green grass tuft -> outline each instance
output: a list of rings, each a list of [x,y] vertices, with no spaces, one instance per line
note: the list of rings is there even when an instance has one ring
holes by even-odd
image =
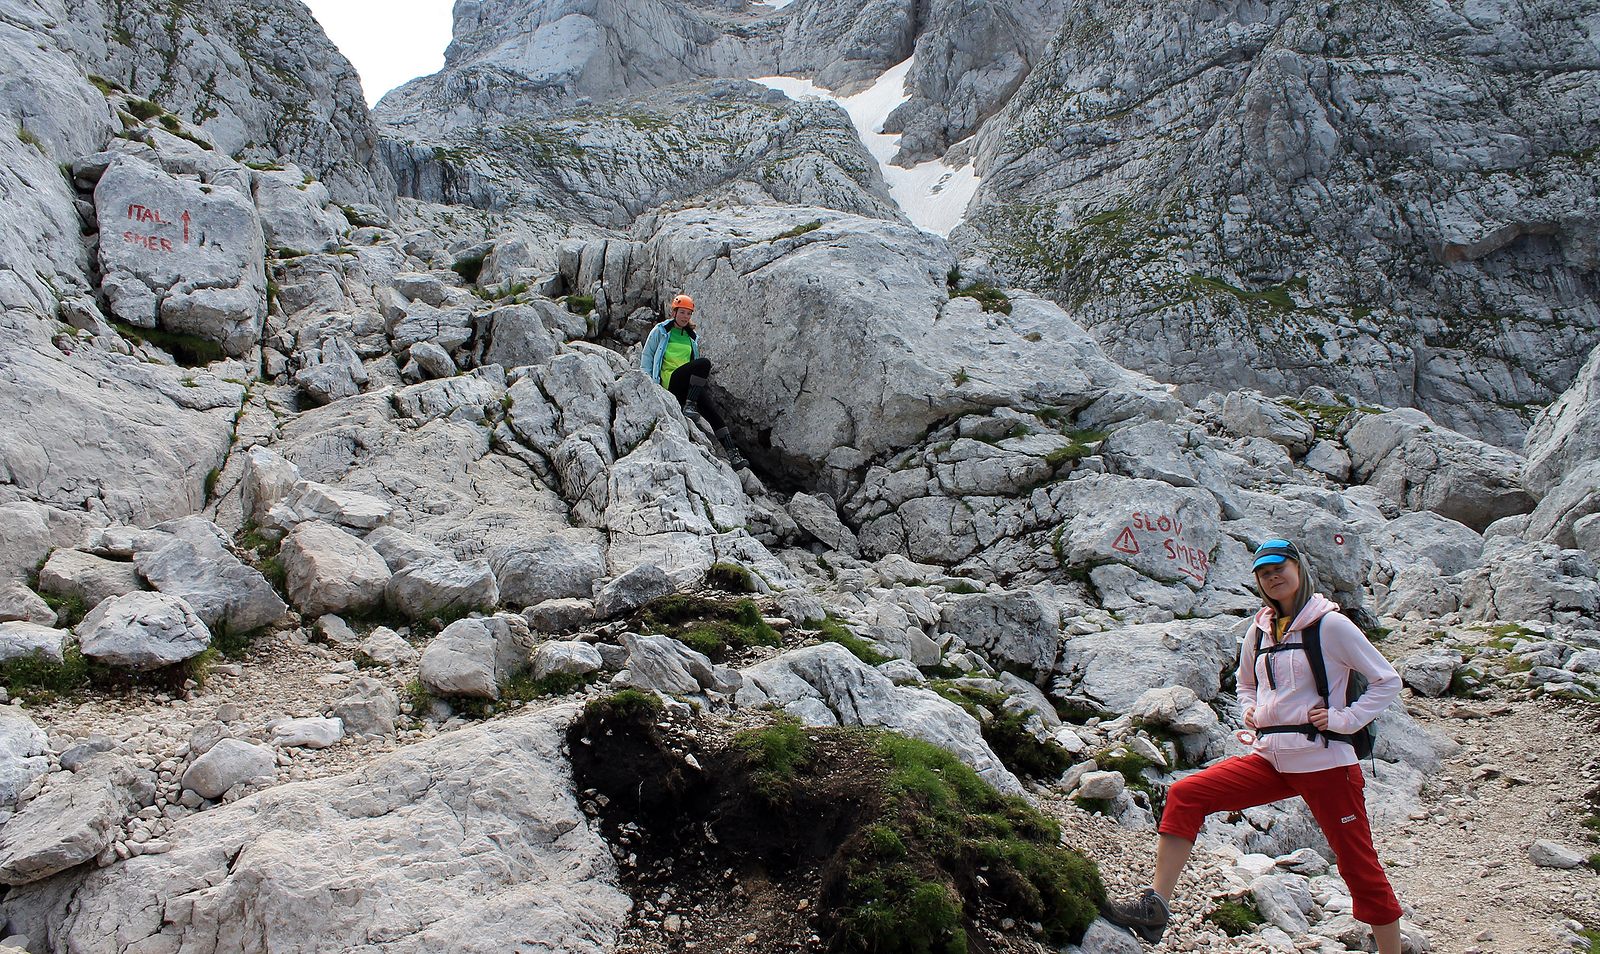
[[[58,663],[39,652],[0,663],[0,683],[12,697],[36,704],[47,703],[79,693],[89,685],[88,663],[77,645],[71,644],[64,649],[62,662]]]
[[[1252,932],[1256,926],[1265,922],[1263,917],[1253,902],[1247,898],[1239,900],[1229,900],[1220,902],[1205,918],[1231,937],[1235,937]]]
[[[983,311],[1010,314],[1012,307],[1009,297],[1002,291],[986,284],[975,283],[950,292],[950,297],[969,297],[978,301]]]
[[[782,643],[778,633],[764,622],[759,607],[748,598],[729,602],[686,594],[672,594],[652,602],[641,609],[635,619],[640,628],[666,635],[717,661],[724,659],[729,651],[746,649],[757,645],[776,646]]]
[[[569,312],[578,315],[587,315],[593,312],[596,303],[595,296],[582,294],[571,294],[566,297],[566,306]]]
[[[77,594],[64,596],[46,593],[41,595],[42,599],[57,615],[55,628],[67,629],[77,625],[87,614],[91,607],[87,606],[83,598]]]
[[[815,749],[807,728],[791,717],[780,716],[778,721],[768,727],[740,732],[734,738],[734,745],[745,754],[755,775],[755,788],[762,797],[775,804],[784,803],[799,771],[810,764]]]
[[[757,588],[749,570],[737,564],[726,562],[712,563],[705,573],[704,581],[708,586],[734,593],[755,593]]]
[[[830,614],[823,619],[806,621],[805,626],[819,630],[821,642],[833,642],[842,646],[867,665],[877,666],[893,658],[877,651],[870,642],[852,633],[837,616]]]
[[[633,689],[624,689],[603,698],[594,700],[585,705],[584,714],[587,719],[616,719],[639,722],[648,721],[653,722],[663,710],[663,703],[656,694]]]
[[[774,242],[796,237],[803,235],[821,228],[823,224],[821,220],[813,220],[813,221],[797,226],[775,236],[770,241]]]

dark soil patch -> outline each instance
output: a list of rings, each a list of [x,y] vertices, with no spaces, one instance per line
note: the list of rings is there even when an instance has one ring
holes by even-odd
[[[875,954],[958,954],[1040,949],[1032,942],[1078,940],[1104,894],[1093,863],[1058,846],[1059,829],[1021,801],[999,796],[953,756],[926,744],[877,730],[807,728],[786,720],[725,739],[695,739],[658,720],[657,711],[593,702],[569,732],[575,777],[621,864],[624,883],[639,903],[623,951],[692,949],[705,952],[808,949]],[[1004,921],[1021,944],[1009,943],[995,928]]]

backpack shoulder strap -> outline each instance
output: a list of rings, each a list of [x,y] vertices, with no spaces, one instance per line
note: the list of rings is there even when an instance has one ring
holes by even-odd
[[[1315,683],[1316,690],[1325,707],[1331,708],[1329,683],[1325,659],[1323,654],[1320,629],[1322,621],[1320,617],[1302,633],[1302,640]]]

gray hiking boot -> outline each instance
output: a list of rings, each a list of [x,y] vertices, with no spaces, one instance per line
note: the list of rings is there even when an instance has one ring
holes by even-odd
[[[1130,931],[1145,941],[1153,944],[1158,942],[1163,935],[1170,918],[1170,913],[1167,903],[1151,888],[1146,888],[1138,896],[1109,902],[1101,906],[1101,915],[1107,920]]]
[[[682,407],[682,411],[685,417],[690,420],[698,420],[701,416],[697,405],[697,401],[693,398],[689,398]]]

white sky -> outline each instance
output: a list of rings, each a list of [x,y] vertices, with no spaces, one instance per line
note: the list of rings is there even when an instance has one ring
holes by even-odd
[[[764,77],[754,81],[782,91],[791,98],[816,97],[835,101],[845,109],[870,153],[877,159],[892,196],[912,223],[924,230],[945,236],[962,220],[967,205],[977,190],[979,179],[972,164],[953,169],[940,160],[931,160],[908,170],[889,163],[898,151],[899,135],[882,133],[882,127],[891,112],[908,98],[903,85],[913,61],[909,59],[887,71],[868,89],[853,96],[841,98],[805,79],[789,77]]]
[[[359,72],[369,107],[385,93],[415,77],[432,74],[443,67],[445,50],[451,38],[453,0],[303,0],[335,44]]]

